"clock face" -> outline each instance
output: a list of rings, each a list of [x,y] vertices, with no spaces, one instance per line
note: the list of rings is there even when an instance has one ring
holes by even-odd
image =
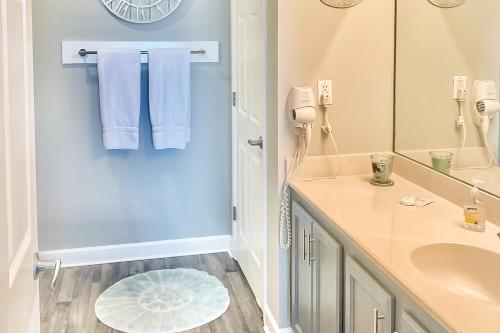
[[[103,3],[111,13],[124,20],[135,23],[150,23],[158,21],[170,15],[180,4],[182,0],[102,0]]]

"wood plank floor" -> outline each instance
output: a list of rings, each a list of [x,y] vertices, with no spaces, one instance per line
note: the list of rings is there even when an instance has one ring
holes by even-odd
[[[98,296],[111,285],[122,279],[132,275],[152,270],[171,268],[192,268],[205,271],[217,277],[229,290],[231,301],[229,308],[223,316],[205,326],[186,332],[191,333],[230,333],[263,332],[263,326],[262,313],[256,302],[255,298],[238,264],[226,253],[159,259],[62,269],[57,286],[53,291],[50,287],[50,274],[45,273],[41,276],[40,283],[41,333],[118,333],[112,329],[99,322],[94,313],[94,304]]]

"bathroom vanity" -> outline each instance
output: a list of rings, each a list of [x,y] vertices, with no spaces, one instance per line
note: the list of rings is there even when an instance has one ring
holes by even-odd
[[[480,268],[483,252],[500,259],[500,241],[497,237],[500,228],[488,222],[486,233],[477,233],[465,230],[461,225],[462,211],[459,207],[399,176],[395,176],[396,186],[388,188],[370,186],[368,175],[342,176],[335,180],[312,182],[296,180],[291,183],[293,233],[292,256],[292,326],[295,332],[401,333],[482,332],[500,332],[500,307],[497,288],[488,279],[473,281],[478,274],[469,272]],[[398,203],[399,199],[409,194],[432,199],[435,203],[424,208],[404,207]]]

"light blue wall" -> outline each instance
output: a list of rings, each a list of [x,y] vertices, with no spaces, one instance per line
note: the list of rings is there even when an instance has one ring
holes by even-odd
[[[37,163],[39,241],[41,250],[47,250],[230,234],[230,17],[229,0],[184,0],[176,12],[163,21],[148,25],[138,25],[124,22],[110,15],[99,0],[33,0]],[[96,65],[62,66],[61,61],[61,40],[219,40],[221,45],[220,64],[193,64],[192,85],[192,141],[186,151],[156,151],[152,149],[151,130],[147,106],[147,86],[143,86],[140,134],[141,146],[139,151],[104,151],[102,143]],[[143,67],[143,83],[148,79]]]

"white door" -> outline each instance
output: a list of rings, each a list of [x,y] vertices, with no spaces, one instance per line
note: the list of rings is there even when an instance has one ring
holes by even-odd
[[[232,0],[233,90],[235,94],[233,112],[233,202],[236,209],[236,219],[233,225],[233,249],[235,258],[239,263],[256,297],[258,303],[262,306],[264,297],[266,228],[266,182],[265,155],[266,79],[266,27],[265,0]],[[258,138],[262,138],[261,146]],[[253,140],[252,145],[248,140]]]
[[[32,274],[33,256],[37,248],[36,199],[34,135],[33,88],[31,20],[31,0],[0,0],[0,248],[0,309],[3,316],[0,321],[0,331],[10,333],[35,332],[39,330],[38,289]]]

